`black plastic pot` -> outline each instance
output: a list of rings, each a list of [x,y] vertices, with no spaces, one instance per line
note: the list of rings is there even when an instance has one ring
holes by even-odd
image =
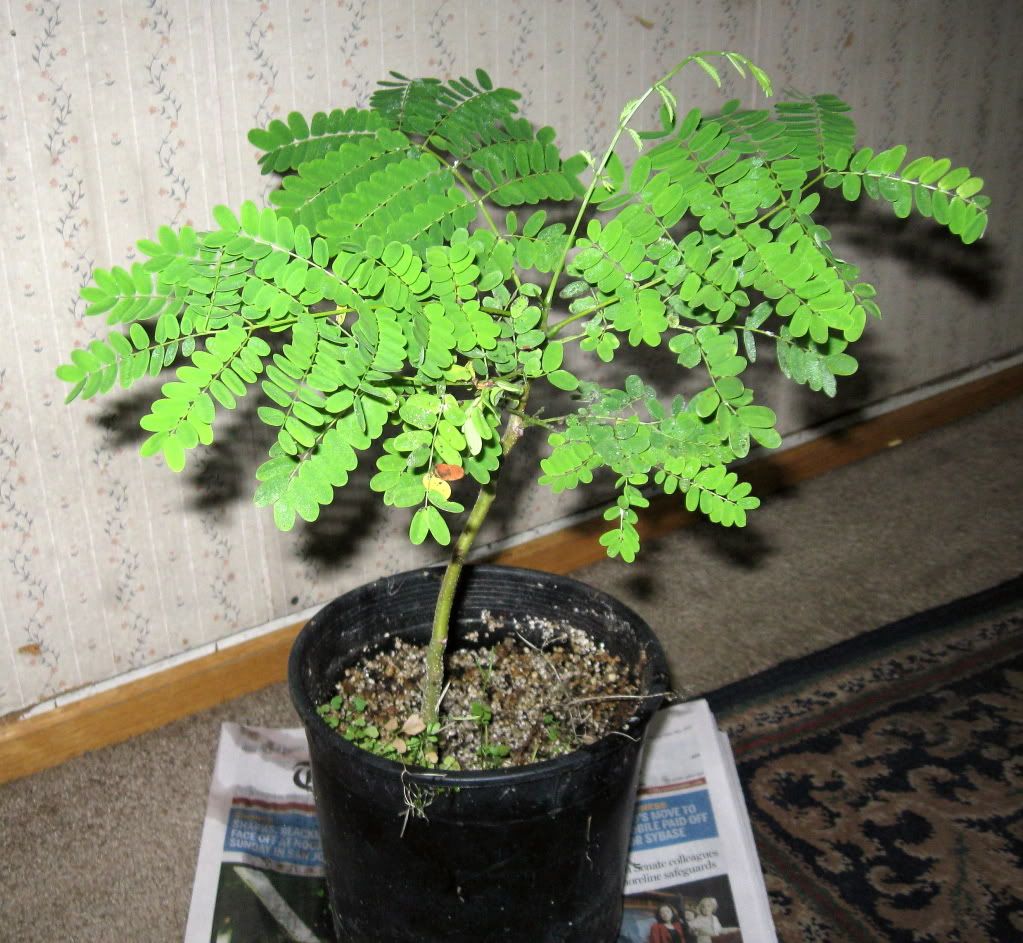
[[[378,580],[332,601],[311,620],[297,638],[288,664],[291,696],[305,727],[310,749],[314,789],[336,930],[341,943],[575,943],[615,943],[622,914],[621,896],[632,821],[642,736],[660,698],[641,700],[623,735],[610,735],[565,757],[507,770],[451,772],[408,769],[357,748],[328,728],[314,710],[330,697],[343,668],[388,637],[427,640],[442,570],[432,567]],[[538,642],[535,618],[563,620],[603,641],[608,650],[638,667],[644,691],[655,696],[667,690],[667,669],[662,649],[644,621],[621,603],[577,581],[528,570],[480,566],[465,568],[452,626],[451,645],[473,630],[488,640],[515,631]],[[425,819],[407,814],[409,801],[425,805]]]

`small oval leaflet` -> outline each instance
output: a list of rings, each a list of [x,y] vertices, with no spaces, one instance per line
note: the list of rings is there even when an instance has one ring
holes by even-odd
[[[437,463],[434,467],[434,474],[442,480],[448,482],[460,480],[465,476],[465,470],[462,466],[446,463]]]

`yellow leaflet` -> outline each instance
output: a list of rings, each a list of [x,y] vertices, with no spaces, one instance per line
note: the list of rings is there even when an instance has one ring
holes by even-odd
[[[451,493],[451,485],[446,481],[431,472],[423,475],[422,480],[423,485],[426,490],[439,495],[445,500],[449,500]]]

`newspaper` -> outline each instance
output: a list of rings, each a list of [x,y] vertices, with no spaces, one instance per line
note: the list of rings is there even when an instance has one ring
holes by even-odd
[[[652,929],[658,921],[675,930],[682,943],[778,943],[731,748],[703,699],[661,710],[653,721],[644,757],[624,897],[624,919],[617,943],[641,943],[670,938]],[[302,729],[267,729],[225,723],[222,732],[203,831],[184,943],[251,943],[268,940],[329,943],[334,939],[326,892],[305,737]]]

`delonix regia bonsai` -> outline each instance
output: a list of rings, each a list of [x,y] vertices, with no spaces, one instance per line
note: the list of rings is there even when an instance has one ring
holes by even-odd
[[[340,498],[361,455],[376,445],[380,452],[370,486],[388,506],[409,515],[409,539],[451,547],[427,649],[421,720],[437,725],[452,602],[465,560],[496,498],[505,461],[525,432],[540,429],[548,438],[538,481],[557,493],[590,483],[599,472],[615,490],[601,542],[610,556],[632,562],[638,551],[637,517],[656,488],[724,526],[742,526],[759,501],[728,466],[755,446],[778,447],[775,413],[742,380],[746,370],[767,347],[788,379],[829,395],[858,365],[848,348],[879,313],[874,288],[829,247],[830,232],[813,219],[825,187],[854,202],[863,195],[888,203],[899,218],[917,211],[971,244],[986,230],[988,201],[979,178],[948,160],[859,146],[848,106],[832,95],[800,96],[752,111],[731,100],[713,115],[680,108],[671,83],[690,64],[720,85],[719,67],[733,68],[771,94],[768,76],[742,54],[705,51],[688,57],[623,109],[603,155],[562,155],[551,128],[536,129],[517,112],[518,92],[494,86],[486,72],[448,81],[391,75],[372,96],[369,108],[291,115],[249,133],[264,173],[282,175],[268,206],[215,207],[208,230],[164,228],[137,244],[146,261],[92,272],[86,315],[108,322],[110,333],[74,350],[56,374],[71,386],[68,399],[91,398],[174,368],[140,424],[149,434],[140,450],[180,472],[191,449],[214,441],[217,414],[256,392],[259,418],[276,436],[256,474],[255,499],[285,531]],[[668,348],[682,369],[702,375],[702,389],[688,397],[662,397],[639,375],[612,389],[584,376],[584,362],[612,362],[623,343],[639,350]],[[550,393],[573,400],[569,411],[553,416],[547,402]],[[455,497],[473,490],[471,509]],[[651,129],[633,127],[646,114]]]

